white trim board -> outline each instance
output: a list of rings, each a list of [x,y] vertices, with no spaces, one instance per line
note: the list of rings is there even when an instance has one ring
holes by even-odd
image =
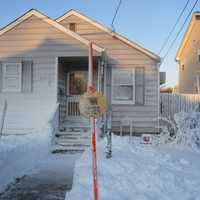
[[[55,21],[51,19],[45,15],[38,11],[34,9],[32,9],[26,13],[22,16],[16,19],[16,20],[9,24],[7,26],[0,30],[0,36],[17,26],[17,25],[21,23],[30,17],[34,15],[35,16],[39,18],[45,22],[60,30],[61,31],[66,34],[69,35],[82,43],[88,46],[90,42],[86,39],[75,33],[76,32],[71,31]],[[102,53],[104,50],[104,49],[95,44],[93,44],[93,48],[98,52]]]
[[[92,20],[88,17],[75,10],[71,10],[67,12],[67,13],[60,17],[55,20],[58,22],[59,22],[72,15],[74,15],[84,20],[98,28],[106,32],[112,36],[117,38],[125,43],[138,50],[144,53],[158,62],[160,62],[160,57],[150,51],[145,48],[144,48],[138,44],[134,43],[136,42],[131,41],[127,38],[117,33],[112,31],[112,30],[97,22],[93,20]]]

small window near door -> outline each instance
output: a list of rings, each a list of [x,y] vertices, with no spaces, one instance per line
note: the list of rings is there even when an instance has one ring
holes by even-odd
[[[3,64],[3,86],[2,91],[7,92],[19,92],[21,91],[22,75],[22,64],[20,63],[7,63]]]
[[[185,65],[183,63],[181,66],[181,70],[184,71],[185,67]]]
[[[69,94],[72,95],[80,95],[84,94],[87,90],[87,70],[86,72],[82,71],[77,71],[75,72],[71,72],[69,75]]]
[[[69,29],[74,32],[76,31],[76,24],[74,23],[69,23]]]

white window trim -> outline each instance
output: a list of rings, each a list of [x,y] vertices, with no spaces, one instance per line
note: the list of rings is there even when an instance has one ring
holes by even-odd
[[[116,69],[112,69],[112,88],[111,86],[112,90],[112,95],[111,93],[112,99],[112,104],[123,104],[127,105],[128,103],[128,105],[133,104],[135,104],[135,86],[136,88],[135,83],[135,68],[114,68]],[[114,75],[115,71],[117,71],[118,70],[125,70],[123,71],[127,70],[131,70],[132,72],[132,81],[133,85],[132,83],[133,89],[133,100],[129,101],[131,100],[114,100],[113,97],[113,93],[114,79]]]
[[[21,92],[22,84],[22,63],[3,63],[3,77],[2,75],[3,79],[3,85],[2,92]],[[14,64],[19,66],[20,68],[20,81],[19,88],[15,89],[10,89],[4,88],[5,84],[5,80],[6,66],[10,64],[10,65]]]

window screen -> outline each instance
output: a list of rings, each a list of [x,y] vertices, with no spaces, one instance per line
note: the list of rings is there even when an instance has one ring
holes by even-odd
[[[124,70],[119,69],[115,69],[114,71],[113,69],[113,84],[112,97],[113,101],[124,102],[133,102],[134,100],[134,74],[132,69],[122,69]]]

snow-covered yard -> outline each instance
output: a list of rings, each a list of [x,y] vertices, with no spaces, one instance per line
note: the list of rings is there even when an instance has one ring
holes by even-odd
[[[48,156],[50,154],[51,134],[50,127],[46,127],[46,128],[42,130],[39,132],[35,132],[34,134],[24,135],[18,136],[20,135],[5,136],[1,137],[0,142],[0,192],[4,190],[7,186],[7,184],[13,182],[15,178],[20,177],[27,173],[30,170],[41,160]]]
[[[131,138],[125,137],[113,136],[113,155],[111,159],[105,159],[106,143],[105,139],[97,141],[98,175],[100,200],[161,200],[175,200],[179,199],[184,200],[200,200],[200,143],[200,112],[194,112],[188,113],[180,113],[176,116],[171,129],[164,129],[159,140],[154,137],[151,144],[141,144],[141,138],[135,137]],[[48,172],[44,175],[43,180],[56,180],[63,174],[70,178],[65,180],[72,179],[74,161],[80,156],[64,156],[62,155],[54,156],[50,153],[52,130],[50,123],[43,129],[33,134],[20,136],[5,136],[0,139],[0,193],[16,178],[27,174],[41,178],[40,172]],[[66,200],[93,200],[92,187],[92,167],[91,150],[87,149],[76,162],[72,190],[66,193]],[[168,131],[175,131],[175,135],[172,134]],[[52,172],[55,178],[51,178]],[[66,188],[69,183],[66,180]],[[53,170],[50,174],[48,170]],[[24,180],[29,182],[29,179]]]
[[[113,156],[110,160],[105,158],[105,141],[98,142],[98,162],[99,194],[101,200],[133,200],[131,199],[140,200],[175,200],[179,199],[184,200],[200,200],[200,154],[195,152],[192,150],[187,148],[173,147],[169,145],[158,146],[150,145],[141,145],[138,139],[133,139],[131,143],[129,142],[128,138],[123,138],[115,136],[113,139]],[[92,178],[91,155],[90,149],[89,151],[88,149],[76,163],[73,187],[72,191],[66,194],[66,200],[93,199],[92,190]]]

